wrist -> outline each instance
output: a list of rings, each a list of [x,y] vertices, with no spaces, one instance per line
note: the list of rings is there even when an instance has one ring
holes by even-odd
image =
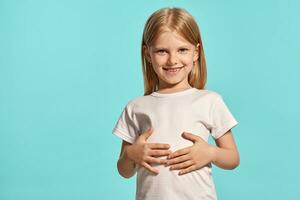
[[[132,146],[130,145],[129,147],[128,145],[124,151],[124,159],[128,160],[130,162],[134,163],[133,159],[132,161],[130,154],[131,155]]]
[[[211,158],[211,162],[214,163],[216,162],[217,154],[217,147],[216,146],[210,145]]]

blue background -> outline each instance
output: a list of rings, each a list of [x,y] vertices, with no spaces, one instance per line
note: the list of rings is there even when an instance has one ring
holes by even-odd
[[[299,88],[300,16],[300,2],[295,0],[211,1],[126,1],[88,1],[54,0],[49,1],[27,0],[0,0],[0,200],[31,200],[134,199],[135,193],[135,178],[125,179],[118,174],[116,166],[120,150],[121,140],[110,133],[127,101],[143,94],[143,83],[140,56],[140,47],[142,31],[147,18],[157,9],[168,6],[176,6],[185,8],[195,17],[200,27],[207,61],[208,73],[207,89],[219,92],[240,124],[232,130],[242,159],[240,166],[234,170],[223,170],[214,166],[213,173],[218,195],[220,200],[300,199],[300,177],[299,173],[300,165],[297,146],[300,142],[300,133],[298,129],[300,108],[299,102],[300,92]]]

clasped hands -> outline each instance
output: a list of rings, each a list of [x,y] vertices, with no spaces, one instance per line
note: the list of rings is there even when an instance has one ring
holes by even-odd
[[[191,133],[183,132],[182,137],[193,142],[193,145],[173,152],[169,151],[170,146],[169,144],[155,143],[146,143],[147,138],[152,134],[154,128],[151,128],[137,138],[136,142],[127,149],[127,157],[135,163],[144,167],[155,174],[159,173],[158,169],[151,166],[151,163],[163,164],[166,166],[170,167],[170,170],[180,170],[178,174],[182,175],[201,168],[212,162],[214,159],[214,146],[210,145],[202,139],[202,138]],[[167,159],[158,159],[162,156],[167,156]]]

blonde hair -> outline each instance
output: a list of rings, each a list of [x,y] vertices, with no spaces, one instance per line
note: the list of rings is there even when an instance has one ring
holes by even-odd
[[[205,87],[207,76],[206,64],[205,59],[202,42],[199,29],[197,24],[194,18],[184,9],[174,7],[176,8],[162,8],[154,12],[148,19],[145,25],[143,33],[141,53],[142,61],[142,67],[144,82],[144,95],[150,94],[158,89],[159,80],[150,62],[146,58],[145,52],[143,50],[143,46],[151,46],[159,35],[166,30],[174,31],[180,35],[192,44],[196,46],[199,42],[199,57],[194,66],[192,70],[188,76],[188,81],[191,86],[200,89],[204,89]]]

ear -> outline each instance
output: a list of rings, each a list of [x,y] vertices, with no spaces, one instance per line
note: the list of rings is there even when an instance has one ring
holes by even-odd
[[[200,50],[200,46],[199,42],[196,46],[193,59],[194,62],[198,60],[199,58]]]
[[[147,61],[151,63],[151,59],[148,47],[145,45],[143,45],[143,52],[145,57]]]

